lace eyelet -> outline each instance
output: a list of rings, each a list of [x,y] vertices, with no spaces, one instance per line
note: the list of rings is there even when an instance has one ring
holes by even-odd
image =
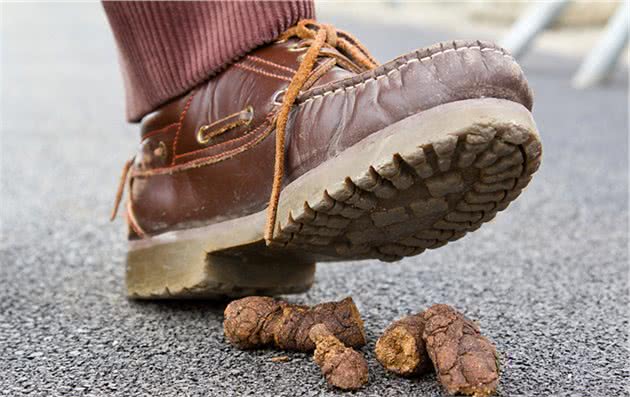
[[[282,104],[283,99],[285,92],[286,94],[287,89],[283,89],[275,93],[275,94],[273,98],[273,104],[279,106]]]
[[[167,154],[167,150],[166,145],[163,141],[160,141],[158,145],[153,151],[153,155],[156,157],[161,158],[165,158]]]
[[[308,50],[306,49],[308,48],[304,46],[300,46],[299,43],[295,43],[288,47],[287,50],[290,52],[300,52]]]
[[[203,125],[198,129],[196,139],[198,143],[202,145],[206,145],[210,140],[210,136],[206,134],[206,132],[209,128],[211,126],[207,125]]]
[[[216,137],[234,128],[250,125],[254,117],[254,110],[253,106],[249,105],[246,108],[239,112],[217,121],[200,127],[197,132],[196,137],[197,142],[201,145],[208,145]]]

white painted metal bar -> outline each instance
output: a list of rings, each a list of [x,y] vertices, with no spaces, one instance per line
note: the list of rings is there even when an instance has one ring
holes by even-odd
[[[630,1],[626,0],[619,6],[615,15],[611,18],[601,39],[583,62],[580,67],[573,80],[573,85],[578,88],[585,88],[599,83],[607,77],[614,68],[621,53],[627,44],[630,27]]]
[[[519,58],[526,52],[533,41],[538,34],[553,22],[569,3],[571,0],[555,0],[551,1],[546,1],[534,4],[528,9],[524,15],[517,20],[509,32],[500,43],[502,47],[510,51],[515,58]]]

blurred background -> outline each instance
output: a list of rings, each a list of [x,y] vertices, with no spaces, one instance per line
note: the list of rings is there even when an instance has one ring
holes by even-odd
[[[622,7],[621,1],[545,1],[522,2],[489,0],[480,0],[472,2],[454,2],[450,1],[436,2],[425,1],[415,2],[389,0],[357,3],[352,1],[318,2],[317,9],[320,16],[335,15],[345,15],[385,24],[430,29],[480,37],[500,42],[505,38],[516,22],[527,18],[529,12],[536,9],[550,9],[549,25],[539,33],[533,44],[534,49],[577,57],[582,57],[595,47],[609,21]],[[621,57],[621,62],[627,65],[628,61],[627,45]],[[527,20],[534,25],[535,18]]]
[[[629,268],[628,263],[628,50],[627,45],[628,17],[627,2],[478,2],[317,1],[318,19],[353,33],[382,61],[436,42],[457,39],[486,39],[514,45],[535,94],[534,113],[544,143],[543,165],[526,192],[492,223],[445,248],[389,265],[373,261],[319,266],[316,284],[309,293],[288,299],[310,304],[352,295],[363,313],[372,342],[390,321],[436,302],[451,303],[479,321],[485,333],[497,343],[502,363],[501,395],[626,395],[628,389]],[[139,139],[138,126],[124,122],[124,98],[114,42],[100,3],[1,3],[0,270],[0,395],[295,395],[332,394],[306,355],[292,355],[290,363],[272,364],[273,352],[236,352],[222,342],[222,305],[209,302],[148,303],[128,301],[124,294],[125,232],[123,222],[107,222],[122,164],[134,151]],[[407,381],[386,374],[372,359],[373,342],[363,350],[370,357],[371,385],[357,395],[443,395],[433,377]]]

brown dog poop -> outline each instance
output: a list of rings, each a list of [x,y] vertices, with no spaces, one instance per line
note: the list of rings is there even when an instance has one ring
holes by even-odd
[[[481,334],[477,325],[449,305],[437,304],[420,313],[406,317],[393,323],[377,341],[375,351],[378,361],[388,370],[403,376],[415,376],[430,371],[432,363],[440,382],[449,394],[461,394],[477,396],[486,396],[496,392],[499,376],[499,370],[496,350],[493,344]]]
[[[432,365],[426,350],[422,337],[424,329],[424,320],[421,313],[420,314],[412,315],[405,317],[391,324],[385,331],[376,343],[375,352],[377,360],[388,370],[402,376],[416,376],[431,371]]]
[[[328,383],[341,389],[348,390],[357,390],[367,383],[368,379],[368,367],[365,358],[358,352],[351,348],[347,347],[329,331],[326,325],[322,324],[317,324],[311,328],[309,334],[310,338],[316,346],[313,359],[320,368]]]
[[[476,324],[448,305],[439,304],[432,306],[423,313],[425,324],[423,335],[427,351],[433,363],[439,380],[450,394],[463,394],[475,396],[486,396],[496,392],[499,376],[498,356],[494,345],[486,338],[480,334],[480,329]]]
[[[227,339],[235,346],[242,349],[249,349],[270,346],[285,350],[310,351],[314,349],[315,345],[308,335],[313,325],[321,323],[325,325],[329,332],[341,341],[345,346],[358,347],[365,345],[366,340],[363,322],[356,306],[350,297],[337,302],[322,303],[312,307],[292,304],[268,297],[258,296],[253,296],[233,301],[226,308],[224,314],[224,332]]]

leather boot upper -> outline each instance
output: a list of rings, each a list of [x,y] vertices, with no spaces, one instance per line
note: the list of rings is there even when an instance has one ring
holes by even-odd
[[[141,142],[131,170],[129,185],[128,217],[133,238],[155,235],[168,231],[206,225],[264,210],[269,198],[274,171],[275,123],[283,95],[299,67],[306,46],[295,38],[271,44],[253,51],[186,95],[167,104],[143,121]],[[333,48],[324,48],[309,78],[308,88],[301,92],[290,112],[286,132],[284,184],[288,184],[311,169],[382,128],[419,112],[453,101],[489,97],[511,100],[532,109],[532,94],[521,69],[511,56],[491,43],[476,41],[456,41],[425,48],[402,56],[369,71],[360,71]]]

